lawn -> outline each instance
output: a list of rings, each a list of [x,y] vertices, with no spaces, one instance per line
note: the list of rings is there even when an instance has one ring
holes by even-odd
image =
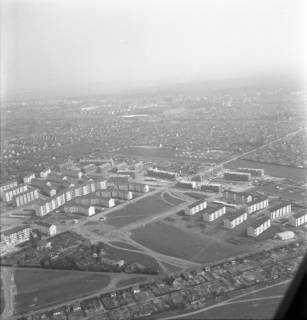
[[[109,284],[110,280],[109,276],[96,273],[79,272],[75,271],[25,269],[23,270],[20,269],[15,271],[15,280],[17,288],[17,299],[16,307],[18,313],[23,313],[30,310],[34,310],[54,304],[63,302],[89,294],[94,293],[101,290]]]
[[[167,255],[190,260],[201,263],[206,263],[215,261],[238,255],[246,252],[246,250],[250,250],[250,247],[234,245],[213,235],[208,236],[204,235],[199,235],[188,230],[184,230],[174,226],[161,222],[156,222],[134,230],[132,234],[132,239],[153,250]]]
[[[138,220],[143,219],[147,217],[153,216],[168,209],[173,206],[168,202],[174,203],[172,204],[177,205],[181,201],[168,195],[167,198],[167,202],[161,198],[161,193],[157,193],[159,194],[150,195],[137,201],[130,203],[124,207],[117,210],[111,212],[107,215],[107,219],[106,223],[116,227],[121,227]]]
[[[139,250],[139,249],[127,243],[119,241],[110,241],[109,244],[112,245],[123,248],[124,249],[126,249]]]

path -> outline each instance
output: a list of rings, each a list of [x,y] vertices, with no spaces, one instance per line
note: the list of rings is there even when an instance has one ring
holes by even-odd
[[[16,289],[14,279],[14,268],[1,267],[1,275],[3,290],[5,304],[4,309],[1,315],[1,319],[6,319],[13,315],[14,311],[14,299],[16,291]]]

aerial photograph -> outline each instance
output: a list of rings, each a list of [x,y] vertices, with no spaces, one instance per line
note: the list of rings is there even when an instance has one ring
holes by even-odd
[[[307,25],[307,2],[303,0],[0,0],[0,117],[1,121],[0,196],[0,320],[28,320],[244,319],[307,319]]]

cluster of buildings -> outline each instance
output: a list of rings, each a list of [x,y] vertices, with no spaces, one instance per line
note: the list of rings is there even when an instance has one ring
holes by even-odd
[[[147,170],[147,176],[159,179],[171,180],[175,180],[178,176],[179,175],[177,172],[173,172],[164,170],[161,170],[157,168],[150,168],[148,169]]]
[[[235,296],[268,286],[293,277],[304,256],[307,249],[306,241],[301,243],[292,243],[282,247],[230,259],[217,263],[205,265],[196,269],[183,272],[142,284],[136,285],[86,298],[65,304],[48,311],[40,311],[28,316],[22,316],[18,320],[50,319],[51,320],[84,319],[84,318],[105,320],[136,319],[152,316],[156,316],[170,310],[183,310],[187,311],[205,307]]]

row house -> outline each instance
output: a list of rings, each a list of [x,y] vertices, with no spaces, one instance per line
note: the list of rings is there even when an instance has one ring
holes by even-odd
[[[15,245],[29,240],[30,239],[31,229],[29,226],[16,226],[16,227],[6,230],[2,231],[1,234],[1,242],[5,243],[9,245]]]
[[[232,229],[234,228],[242,223],[247,220],[247,212],[243,209],[238,209],[240,210],[233,211],[229,213],[227,213],[223,222],[225,228]]]
[[[1,191],[0,195],[2,200],[6,202],[10,202],[14,196],[15,196],[28,190],[28,186],[26,184],[22,184],[20,185],[16,185],[18,186],[2,191]]]
[[[289,224],[293,226],[297,227],[306,223],[307,223],[307,211],[303,210],[296,213],[289,217]]]
[[[268,208],[268,217],[272,220],[278,219],[283,217],[291,213],[291,203],[287,202],[282,202]]]
[[[269,204],[268,197],[264,196],[256,198],[255,199],[247,204],[246,203],[247,213],[250,214],[251,214],[260,210],[262,210],[268,207]]]
[[[199,200],[189,205],[185,208],[185,214],[188,215],[193,215],[207,208],[207,204],[206,200],[202,199]]]
[[[209,204],[206,209],[201,212],[204,220],[209,222],[213,221],[217,219],[226,213],[226,206],[221,204]]]
[[[256,237],[258,236],[266,230],[270,228],[271,226],[271,219],[267,217],[263,217],[265,218],[259,219],[257,221],[247,228],[247,235],[254,237]]]
[[[15,196],[13,196],[12,200],[13,204],[15,207],[19,207],[27,204],[39,198],[38,190],[36,189],[32,189],[30,190],[24,191],[24,192],[19,194]]]
[[[1,193],[9,189],[11,189],[17,187],[18,183],[17,180],[12,180],[1,184],[0,187],[0,193]]]
[[[35,229],[36,229],[43,234],[50,236],[54,236],[57,232],[57,230],[56,225],[43,221],[35,221],[32,228]]]

